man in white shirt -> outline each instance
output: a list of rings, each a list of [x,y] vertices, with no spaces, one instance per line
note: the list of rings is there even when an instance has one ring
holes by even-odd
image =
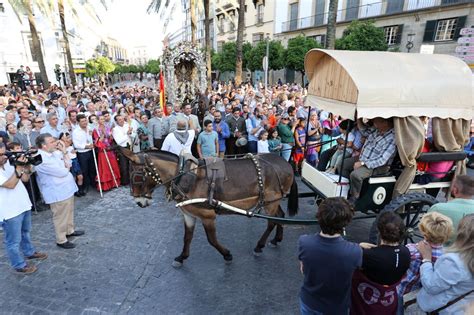
[[[84,180],[82,187],[79,187],[80,193],[85,194],[87,193],[89,186],[95,187],[95,182],[96,172],[95,168],[93,152],[92,151],[94,147],[92,136],[88,128],[88,119],[82,114],[77,115],[78,127],[73,130],[72,135],[73,144],[77,152],[77,157],[83,174]]]
[[[45,203],[50,205],[53,216],[53,222],[55,229],[57,247],[58,246],[65,249],[70,249],[76,246],[68,240],[68,237],[82,236],[84,231],[75,230],[74,225],[74,193],[78,191],[78,188],[73,177],[65,163],[60,152],[57,151],[57,141],[49,134],[41,134],[36,140],[36,144],[42,157],[42,163],[36,167],[37,177],[37,181]]]
[[[125,120],[123,116],[119,115],[114,117],[115,122],[115,126],[112,131],[112,133],[115,143],[119,146],[125,148],[130,148],[132,132],[133,132],[132,128]],[[117,151],[119,165],[121,177],[120,180],[123,186],[129,184],[129,162],[127,158],[119,151]]]
[[[28,182],[31,172],[31,166],[11,166],[7,158],[5,145],[0,141],[0,223],[3,227],[5,249],[10,260],[11,265],[18,273],[29,274],[37,270],[36,266],[26,264],[23,254],[28,259],[38,259],[43,260],[47,258],[47,254],[36,252],[34,247],[31,242],[30,234],[31,228],[31,203],[29,199],[27,191],[21,181]],[[21,162],[26,162],[25,157],[21,157],[17,160]]]
[[[41,133],[48,133],[52,135],[53,137],[58,138],[61,132],[58,126],[58,118],[57,114],[53,113],[49,113],[46,117],[47,117],[48,124],[44,126],[41,130]]]
[[[195,133],[193,129],[187,130],[187,126],[186,122],[182,120],[178,120],[177,125],[177,130],[167,135],[163,143],[162,150],[170,152],[179,155],[182,153],[187,153],[191,154],[191,147],[194,139]]]

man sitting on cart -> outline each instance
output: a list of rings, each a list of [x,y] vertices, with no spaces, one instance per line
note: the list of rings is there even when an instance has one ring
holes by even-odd
[[[351,196],[350,201],[355,201],[359,196],[363,180],[373,175],[379,175],[389,172],[389,166],[393,160],[396,152],[396,146],[392,119],[386,119],[377,117],[372,120],[375,129],[367,138],[362,149],[359,157],[352,157],[344,160],[341,172],[343,177],[350,178],[350,187]]]

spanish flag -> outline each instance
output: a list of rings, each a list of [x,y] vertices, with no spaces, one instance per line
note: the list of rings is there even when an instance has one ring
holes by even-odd
[[[160,82],[159,84],[160,92],[160,106],[162,110],[164,115],[167,116],[168,114],[166,110],[165,94],[164,77],[161,70],[160,69],[160,74],[159,78]]]

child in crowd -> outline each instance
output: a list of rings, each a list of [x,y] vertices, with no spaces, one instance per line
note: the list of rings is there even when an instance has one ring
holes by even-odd
[[[340,132],[342,136],[337,139],[338,146],[336,151],[333,155],[331,159],[330,164],[326,172],[334,174],[336,173],[336,169],[340,169],[342,163],[343,153],[345,148],[344,158],[348,158],[351,157],[353,149],[352,148],[355,137],[353,133],[348,131],[349,124],[349,120],[345,120],[340,123],[338,127]],[[347,136],[347,144],[345,143]]]
[[[306,140],[305,119],[303,118],[298,118],[297,125],[297,126],[294,133],[295,142],[296,144],[293,155],[293,159],[295,166],[295,170],[297,175],[301,174],[301,169],[302,163],[304,159],[304,153]]]
[[[269,148],[268,136],[268,132],[264,130],[260,134],[258,144],[258,154],[265,153],[270,153]]]
[[[197,141],[197,150],[199,158],[210,157],[215,157],[219,156],[219,149],[218,136],[217,132],[213,130],[212,121],[208,120],[204,120],[204,129],[199,135]]]
[[[79,188],[79,191],[74,194],[78,197],[86,196],[83,187],[83,177],[81,168],[77,158],[76,150],[74,148],[72,144],[72,140],[70,134],[67,132],[59,134],[58,149],[63,155],[63,157],[66,167],[70,167],[70,171],[73,176],[74,177]]]
[[[429,212],[423,216],[419,224],[419,229],[424,238],[424,242],[428,243],[431,247],[432,251],[432,264],[443,254],[443,245],[450,237],[453,232],[453,223],[450,218],[437,212]],[[406,245],[410,252],[411,260],[410,266],[405,276],[401,281],[397,289],[399,297],[399,311],[401,306],[403,306],[403,295],[421,288],[420,275],[420,267],[422,263],[422,257],[415,243]]]
[[[269,150],[270,152],[275,154],[280,155],[280,152],[282,148],[281,140],[278,134],[278,130],[275,128],[271,128],[269,132],[269,141],[268,139]]]

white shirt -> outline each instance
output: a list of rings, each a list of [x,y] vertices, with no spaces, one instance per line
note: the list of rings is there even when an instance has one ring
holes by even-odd
[[[82,153],[90,151],[92,149],[86,149],[85,146],[93,143],[92,135],[90,133],[88,129],[86,130],[81,129],[83,128],[78,127],[73,130],[72,135],[73,144],[77,151],[77,152]]]
[[[112,133],[114,139],[117,144],[122,147],[125,147],[130,144],[130,137],[128,134],[129,127],[128,123],[124,123],[123,127],[118,125],[118,124],[113,128]]]
[[[52,126],[48,124],[41,129],[41,133],[48,133],[52,136],[58,139],[61,132],[61,130],[57,127],[52,127]]]
[[[167,135],[163,143],[162,148],[163,151],[166,151],[179,155],[183,152],[183,153],[187,153],[191,154],[191,146],[193,142],[195,134],[194,130],[188,130],[189,134],[188,138],[185,144],[184,145],[176,139],[176,138],[173,132]],[[176,131],[179,132],[181,131]]]
[[[17,216],[26,211],[30,210],[32,205],[29,198],[27,191],[20,179],[14,189],[4,188],[6,187],[0,187],[0,222],[13,218]],[[10,165],[8,160],[4,165],[4,169],[0,167],[0,185],[2,185],[11,177],[14,172],[14,167]]]
[[[60,154],[55,154],[40,150],[39,151],[43,160],[41,164],[35,167],[37,174],[37,182],[45,202],[47,204],[63,201],[71,197],[78,189],[74,179],[68,168],[66,168],[64,161],[60,158]]]
[[[270,153],[269,150],[269,145],[267,140],[259,140],[258,143],[258,154],[263,153]]]

